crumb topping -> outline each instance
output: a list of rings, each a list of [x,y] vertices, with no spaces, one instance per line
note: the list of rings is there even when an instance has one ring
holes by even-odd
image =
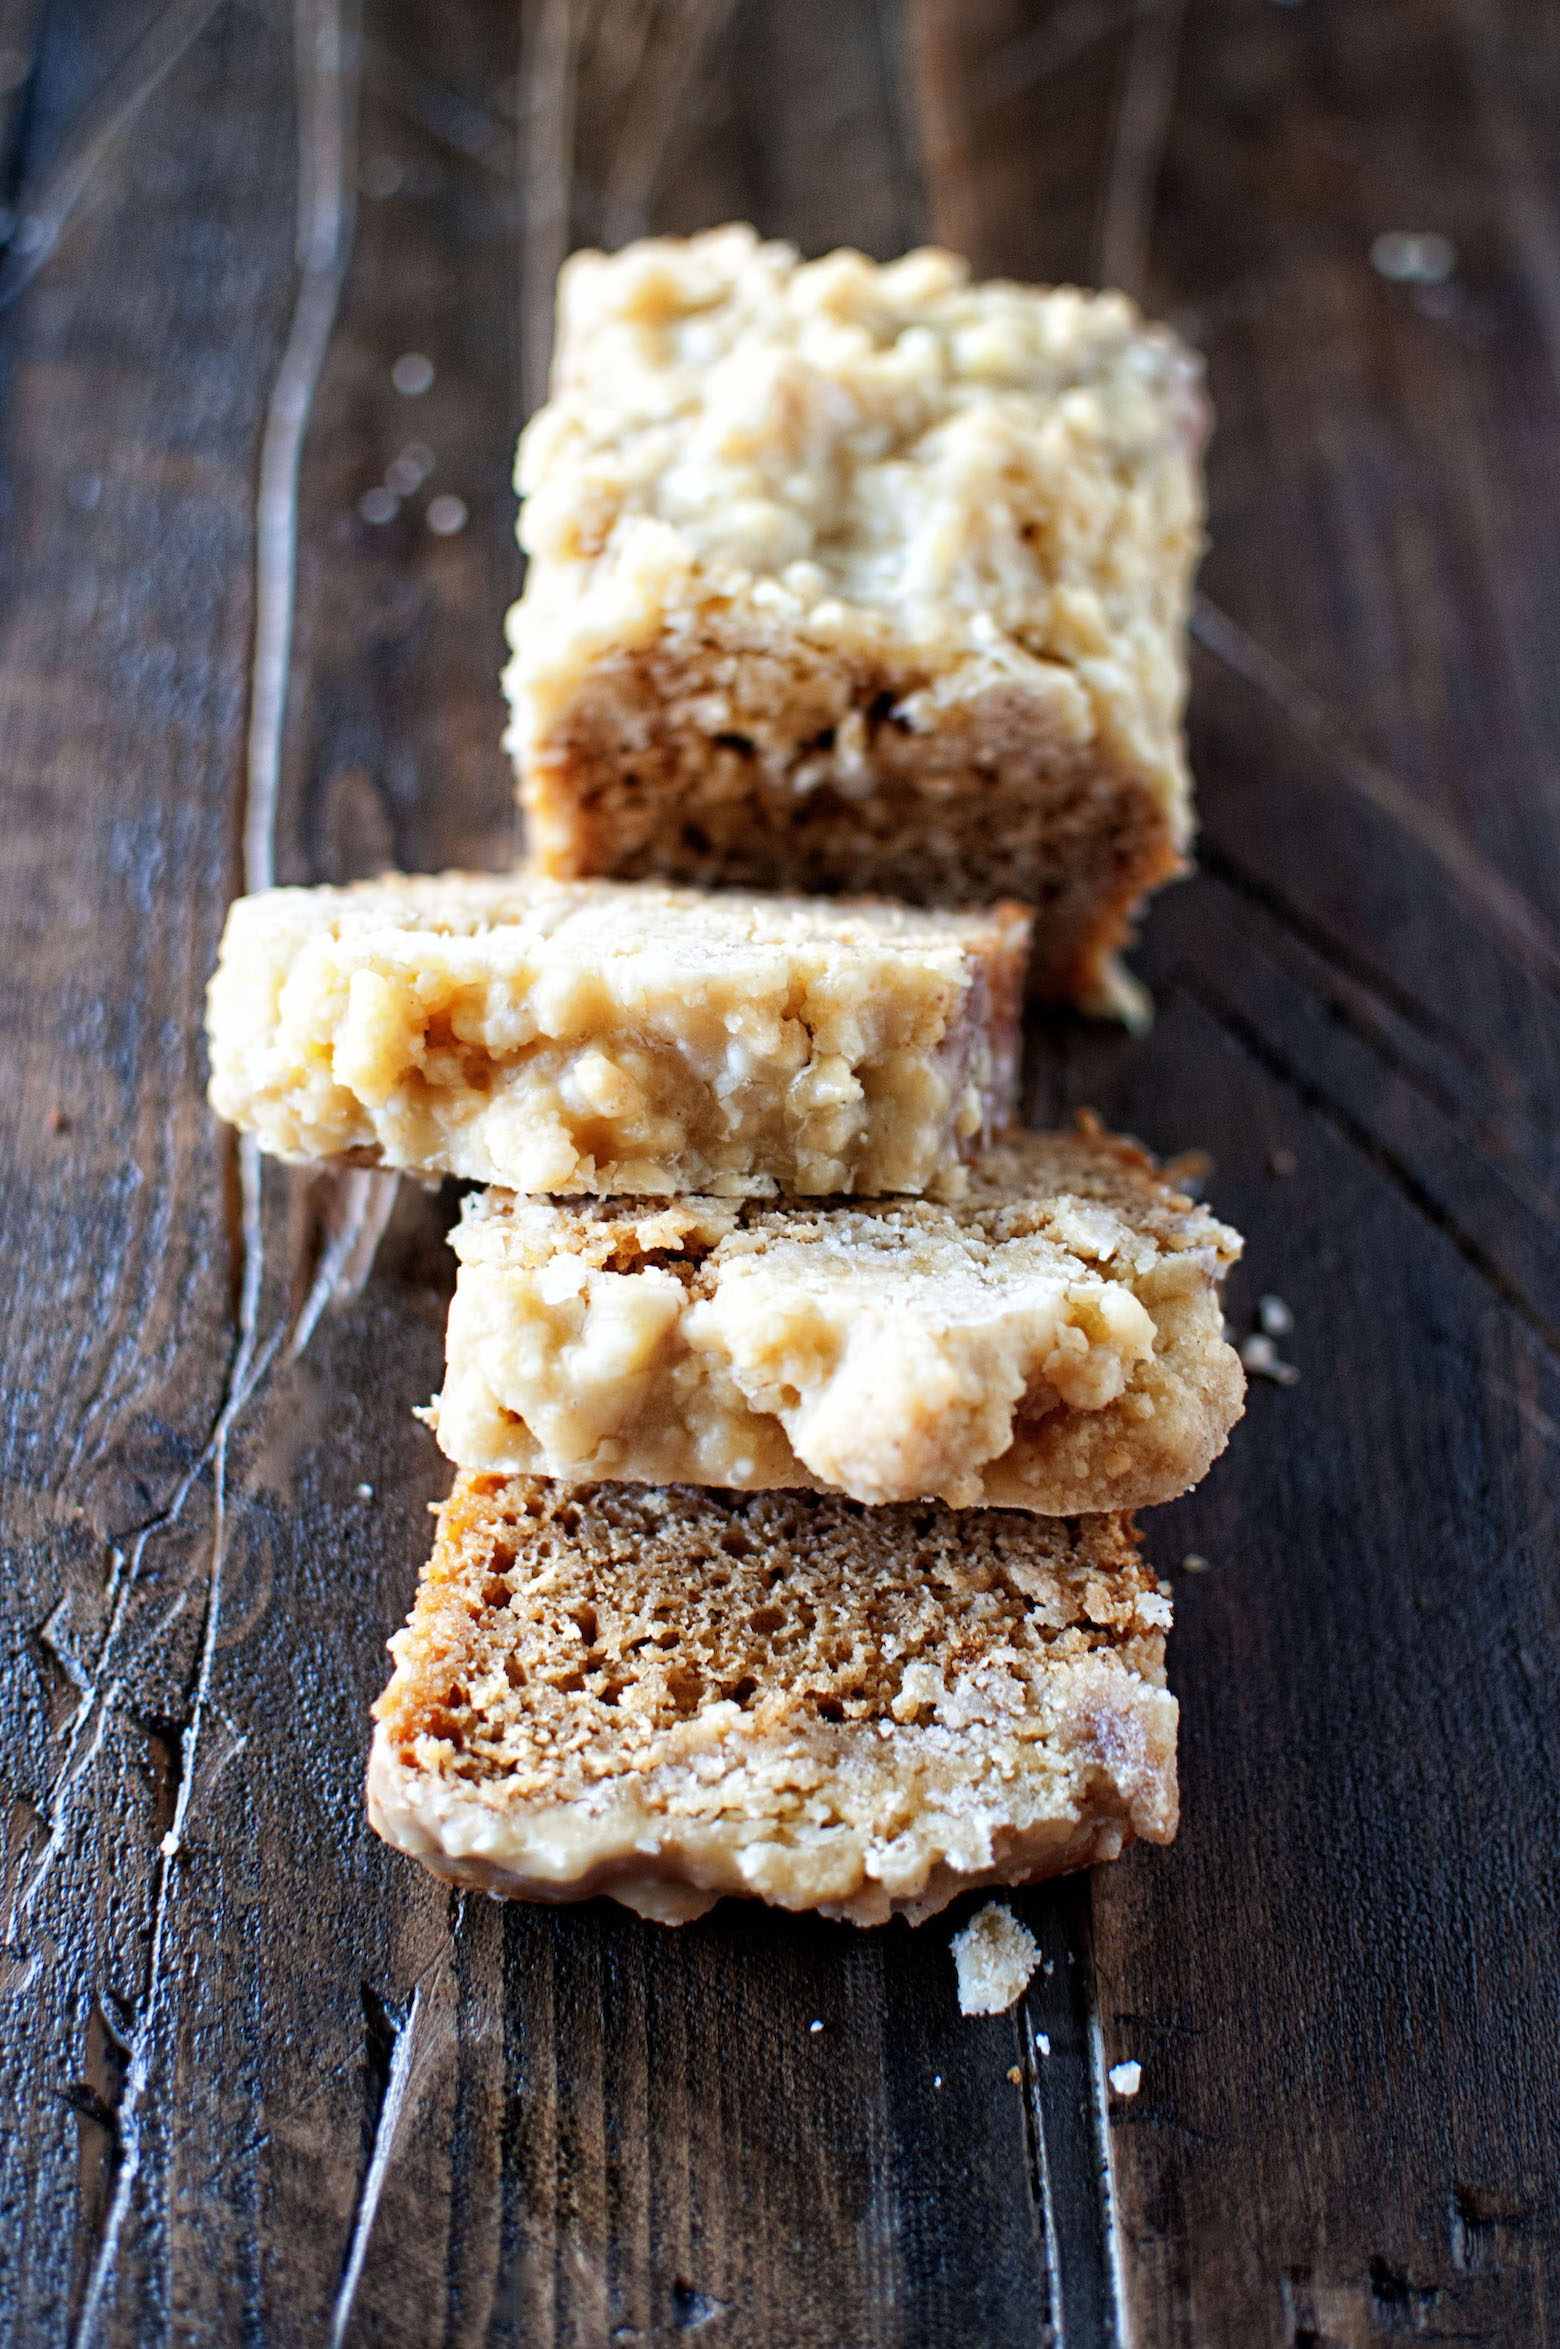
[[[470,1200],[453,1242],[463,1264],[449,1325],[446,1383],[434,1416],[442,1445],[462,1465],[578,1477],[681,1478],[740,1488],[815,1483],[876,1503],[935,1496],[962,1508],[995,1499],[1052,1510],[1143,1505],[1185,1488],[1221,1444],[1240,1403],[1240,1366],[1221,1336],[1217,1284],[1240,1248],[1239,1236],[1159,1178],[1146,1155],[1091,1128],[1076,1135],[1012,1139],[986,1155],[960,1201],[744,1202],[703,1198],[542,1202],[491,1192]],[[1096,1422],[1080,1456],[1076,1440],[1081,1417]]]

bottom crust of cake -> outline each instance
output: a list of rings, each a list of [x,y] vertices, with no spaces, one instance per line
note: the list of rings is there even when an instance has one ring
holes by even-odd
[[[896,1897],[868,1877],[859,1852],[850,1854],[851,1889],[840,1891],[843,1855],[821,1836],[812,1850],[804,1840],[776,1849],[746,1842],[729,1829],[685,1825],[675,1831],[629,1798],[605,1818],[581,1821],[565,1805],[537,1809],[520,1824],[500,1827],[469,1798],[427,1785],[398,1759],[382,1726],[374,1734],[367,1779],[369,1820],[383,1840],[422,1863],[439,1880],[498,1896],[560,1906],[604,1895],[657,1924],[679,1925],[705,1914],[724,1896],[760,1897],[775,1905],[870,1927],[900,1915],[916,1925],[935,1915],[962,1893],[988,1886],[1018,1886],[1116,1858],[1134,1836],[1120,1818],[1084,1822],[1070,1831],[1050,1821],[1032,1832],[993,1837],[993,1862],[985,1868],[960,1868],[941,1859],[930,1864],[916,1894]],[[743,1856],[761,1850],[765,1882],[757,1883]]]

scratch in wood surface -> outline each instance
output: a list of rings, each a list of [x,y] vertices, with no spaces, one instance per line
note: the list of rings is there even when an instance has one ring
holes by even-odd
[[[151,1627],[126,1651],[127,1626],[146,1551],[152,1542],[175,1528],[201,1478],[225,1452],[227,1434],[277,1353],[281,1331],[248,1348],[243,1321],[211,1437],[180,1481],[167,1505],[138,1529],[128,1549],[115,1546],[105,1598],[109,1619],[92,1665],[80,1682],[80,1699],[64,1729],[66,1749],[49,1791],[46,1840],[11,1900],[6,1937],[13,1940],[53,1867],[66,1838],[76,1790],[93,1770],[117,1704],[137,1666],[162,1643],[190,1604],[191,1589],[179,1591]],[[258,1213],[258,1155],[251,1152],[252,1171],[249,1186]]]
[[[297,261],[301,276],[291,326],[270,398],[260,456],[255,583],[255,621],[244,825],[244,882],[250,892],[270,886],[274,879],[274,841],[295,601],[298,487],[303,434],[336,315],[353,232],[351,108],[344,101],[349,82],[355,90],[358,57],[339,8],[318,10],[300,4],[295,25],[300,51],[312,47],[315,56],[300,59],[304,117],[300,127],[300,190]]]
[[[1256,1062],[1357,1149],[1392,1186],[1449,1241],[1495,1298],[1515,1315],[1551,1354],[1560,1360],[1560,1328],[1546,1320],[1502,1268],[1394,1152],[1387,1148],[1352,1112],[1295,1065],[1249,1017],[1210,988],[1199,973],[1184,967],[1177,976],[1184,989]]]
[[[1279,929],[1290,942],[1290,954],[1272,957],[1310,1005],[1343,1028],[1452,1127],[1458,1138],[1509,1182],[1538,1221],[1560,1230],[1560,1199],[1533,1170],[1523,1146],[1547,1159],[1547,1133],[1522,1113],[1522,1139],[1500,1121],[1526,1087],[1492,1052],[1478,1052],[1387,977],[1364,963],[1264,881],[1202,837],[1198,859],[1202,872]],[[1405,1047],[1393,1023],[1454,1064],[1451,1073],[1434,1071]],[[1477,1108],[1458,1096],[1458,1075],[1476,1084],[1485,1101]],[[1322,979],[1295,966],[1294,948],[1325,966]]]
[[[1551,990],[1560,994],[1560,939],[1542,915],[1438,811],[1422,803],[1403,782],[1352,745],[1318,695],[1200,594],[1193,609],[1192,634],[1199,645],[1271,704],[1290,725],[1324,755],[1329,770],[1369,804],[1409,834],[1442,865],[1462,905],[1479,920],[1521,967]]]
[[[1026,1919],[1037,1936],[1044,1960],[1024,1993],[1021,2016],[1028,2169],[1047,2280],[1046,2339],[1073,2349],[1123,2349],[1125,2320],[1119,2280],[1119,2229],[1098,2036],[1099,2003],[1090,1886],[1086,1878],[1049,1887],[1026,1907]]]
[[[1039,2083],[1041,2067],[1049,2058],[1049,2041],[1044,2054],[1039,2048],[1034,2016],[1026,2003],[1022,2018],[1024,2057],[1024,2110],[1026,2150],[1042,2221],[1042,2243],[1047,2275],[1049,2324],[1053,2341],[1063,2349],[1064,2280],[1060,2252],[1060,2237],[1050,2161],[1039,2106]]]
[[[518,161],[523,210],[520,261],[521,391],[526,416],[545,402],[550,367],[554,293],[557,275],[567,252],[570,230],[575,87],[578,64],[578,37],[572,0],[524,0],[522,15],[521,93]]]
[[[330,1303],[358,1296],[371,1272],[375,1254],[395,1205],[399,1188],[399,1177],[393,1173],[356,1169],[338,1173],[334,1180],[331,1229],[308,1294],[300,1310],[287,1346],[288,1359],[295,1359],[304,1351],[323,1311]]]
[[[1197,836],[1196,867],[1246,906],[1256,910],[1343,981],[1379,1004],[1436,1049],[1486,1081],[1492,1066],[1491,1055],[1477,1050],[1448,1023],[1408,991],[1391,973],[1381,970],[1321,924],[1264,876],[1253,872],[1206,830]]]
[[[348,2072],[362,2067],[362,2049],[330,2066],[318,2076],[307,2094],[276,2113],[267,2110],[265,2127],[226,2154],[208,2170],[192,2178],[186,2190],[193,2195],[201,2192],[274,2139],[293,2120],[309,2109],[328,2088]],[[407,2023],[427,1990],[432,1995],[436,1974],[454,1963],[453,1943],[463,1920],[466,1894],[451,1892],[448,1937],[413,1977],[407,1992]],[[374,1993],[375,2004],[389,2028],[392,2055],[405,2027],[397,2023],[386,2001]],[[409,2074],[401,2105],[416,2086],[421,2065],[411,2057],[421,2049],[408,2052]],[[382,2095],[376,2115],[376,2131],[381,2123],[384,2099]],[[388,2091],[391,2066],[388,2059],[385,2066],[385,2087]],[[364,1984],[365,2002],[371,1988]]]
[[[615,0],[615,4],[592,10],[586,1],[577,70],[579,90],[605,118],[625,122],[624,136],[631,135],[625,120],[636,100],[636,85],[653,39],[660,0]],[[669,0],[674,11],[680,0]]]
[[[1156,189],[1172,112],[1185,0],[1163,0],[1142,13],[1131,34],[1113,128],[1096,244],[1096,282],[1142,297],[1147,271],[1148,245]]]
[[[1110,2099],[1098,1988],[1091,1952],[1086,1977],[1093,2124],[1099,2171],[1099,2190],[1111,2299],[1112,2340],[1102,2349],[1131,2349],[1128,2327],[1123,2244],[1111,2138]]]
[[[925,241],[926,204],[917,151],[916,105],[909,54],[911,34],[906,11],[893,0],[873,0],[871,20],[881,88],[885,141],[889,159],[887,179],[894,192],[895,243],[904,250]]]
[[[364,39],[364,65],[384,98],[405,118],[455,152],[509,176],[512,133],[509,125],[495,114],[413,66],[380,40]]]
[[[56,162],[20,206],[5,260],[0,266],[0,310],[9,305],[47,262],[97,168],[117,138],[214,14],[218,0],[171,0],[139,37],[70,133]]]
[[[576,155],[567,157],[571,189],[579,189],[608,246],[645,233],[666,149],[688,86],[734,6],[731,0],[622,0],[599,13],[588,53],[576,27],[571,86],[588,84],[594,110],[622,124],[602,189],[581,179]],[[511,117],[525,115],[494,91],[493,112],[408,64],[384,43],[370,40],[364,43],[365,65],[383,96],[400,114],[456,153],[510,178],[514,133]],[[538,259],[548,301],[546,332],[550,338],[552,280],[567,249],[567,236]],[[521,190],[529,187],[530,139],[521,153]],[[544,225],[557,204],[550,194],[540,207]]]
[[[1548,1444],[1560,1448],[1560,1425],[1509,1382],[1487,1373],[1484,1382],[1489,1392],[1514,1407],[1527,1425]]]
[[[296,19],[295,38],[314,54],[301,57],[300,194],[296,250],[301,279],[290,329],[272,392],[262,445],[257,506],[255,626],[244,828],[244,881],[249,892],[271,886],[296,594],[299,480],[304,432],[335,323],[353,241],[356,95],[363,46],[356,25],[339,10],[319,20],[305,8]],[[337,1177],[332,1232],[287,1348],[289,1360],[301,1354],[329,1302],[360,1291],[394,1204],[397,1179],[353,1170]]]
[[[140,2167],[143,2148],[142,2109],[154,2062],[160,2007],[172,1868],[180,1850],[196,1783],[196,1759],[211,1700],[211,1678],[220,1618],[226,1535],[226,1453],[229,1430],[252,1390],[261,1353],[274,1352],[275,1341],[264,1347],[258,1329],[261,1273],[258,1150],[250,1148],[245,1185],[245,1224],[250,1243],[246,1251],[238,1344],[212,1450],[214,1512],[200,1642],[181,1735],[181,1769],[172,1822],[162,1840],[154,1868],[151,1941],[143,1993],[131,2038],[118,2117],[120,2157],[113,2194],[89,2274],[74,2338],[80,2349],[94,2338]],[[105,1704],[100,1714],[99,1743],[109,1708]]]
[[[375,2124],[370,2155],[357,2205],[347,2258],[333,2309],[329,2339],[330,2349],[342,2349],[352,2317],[376,2214],[394,2150],[396,2135],[412,2077],[419,2022],[423,2006],[424,1986],[419,1980],[405,2018],[395,2025],[386,2085]]]

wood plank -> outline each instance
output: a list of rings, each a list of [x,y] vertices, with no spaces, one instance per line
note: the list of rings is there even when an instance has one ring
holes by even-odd
[[[1183,2342],[1364,2337],[1402,2291],[1450,2337],[1540,2338],[1553,2291],[1553,2227],[1532,2187],[1556,2121],[1544,2048],[1554,2024],[1554,1985],[1509,1955],[1543,1944],[1551,1822],[1532,1811],[1552,1735],[1544,1699],[1556,1610],[1542,1568],[1553,1518],[1555,1362],[1394,1177],[1391,1164],[1321,1115],[1222,1010],[1211,952],[1192,995],[1168,994],[1150,1065],[1127,1074],[1114,1108],[1152,1131],[1195,1084],[1220,1152],[1217,1195],[1261,1250],[1231,1301],[1243,1329],[1259,1283],[1296,1309],[1297,1388],[1259,1387],[1222,1473],[1150,1524],[1151,1550],[1168,1569],[1182,1546],[1214,1561],[1210,1574],[1178,1577],[1175,1681],[1183,1701],[1183,1832],[1168,1869],[1155,1858],[1096,1882],[1095,1914],[1108,2047],[1145,2063],[1143,2095],[1116,2128],[1117,2179],[1130,2243],[1135,2338]],[[1486,2262],[1459,2237],[1459,2186],[1535,2215]],[[1294,1151],[1299,1171],[1280,1182],[1267,1169],[1275,1150]]]
[[[1150,297],[1204,340],[1221,424],[1211,459],[1214,611],[1197,668],[1192,718],[1206,873],[1154,910],[1138,962],[1161,1004],[1147,1048],[1062,1020],[1033,1041],[1035,1114],[1090,1102],[1162,1147],[1211,1147],[1216,1201],[1251,1237],[1230,1310],[1244,1332],[1263,1289],[1294,1307],[1296,1387],[1256,1386],[1227,1460],[1198,1492],[1147,1521],[1150,1556],[1212,1561],[1177,1578],[1172,1677],[1183,1699],[1181,1840],[1093,1878],[1094,1949],[1106,2055],[1143,2063],[1142,2092],[1110,2115],[1129,2337],[1140,2343],[1363,2342],[1395,2329],[1451,2339],[1547,2340],[1555,2327],[1553,1975],[1530,1958],[1549,1938],[1552,1807],[1532,1801],[1549,1776],[1554,1655],[1554,980],[1546,936],[1552,868],[1534,722],[1548,674],[1529,637],[1549,484],[1528,499],[1513,434],[1553,445],[1541,304],[1493,255],[1521,247],[1510,209],[1511,170],[1470,81],[1468,18],[1420,11],[1240,11],[1208,2],[1188,10],[1145,273]],[[1371,236],[1392,226],[1445,230],[1463,252],[1451,297],[1421,300],[1371,271]],[[1010,218],[1028,149],[1018,130],[981,168]],[[1518,12],[1493,31],[1479,71],[1511,80]],[[965,16],[930,5],[922,21],[947,55]],[[926,134],[932,158],[957,104],[944,88]],[[1032,214],[1051,165],[1031,159]],[[949,202],[972,201],[960,166]]]
[[[249,619],[249,471],[286,298],[290,153],[270,133],[287,101],[291,55],[258,18],[229,16],[205,28],[139,114],[140,138],[109,148],[56,252],[5,317],[5,562],[0,608],[0,686],[11,847],[4,864],[7,1097],[6,1304],[7,1993],[2,2076],[8,2298],[16,2338],[61,2339],[114,2199],[128,2069],[148,2008],[154,1924],[165,1894],[157,1842],[169,1822],[185,1687],[199,1643],[212,1510],[206,1455],[232,1361],[232,1162],[199,1104],[201,994],[233,865],[231,781],[239,758]],[[51,26],[46,53],[69,52]]]

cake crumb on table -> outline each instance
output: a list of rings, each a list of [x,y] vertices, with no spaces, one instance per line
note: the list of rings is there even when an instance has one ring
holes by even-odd
[[[1112,2091],[1125,2098],[1131,2098],[1137,2094],[1141,2085],[1142,2069],[1141,2063],[1135,2060],[1127,2060],[1111,2067],[1108,2076]]]
[[[960,2010],[965,2015],[991,2014],[1006,2010],[1023,1994],[1038,1961],[1038,1948],[1030,1931],[1004,1906],[993,1901],[977,1912],[951,1945],[957,1970]]]
[[[1264,1377],[1279,1385],[1288,1386],[1297,1382],[1300,1376],[1298,1368],[1280,1358],[1273,1338],[1263,1331],[1247,1336],[1239,1348],[1242,1365],[1251,1374]]]

